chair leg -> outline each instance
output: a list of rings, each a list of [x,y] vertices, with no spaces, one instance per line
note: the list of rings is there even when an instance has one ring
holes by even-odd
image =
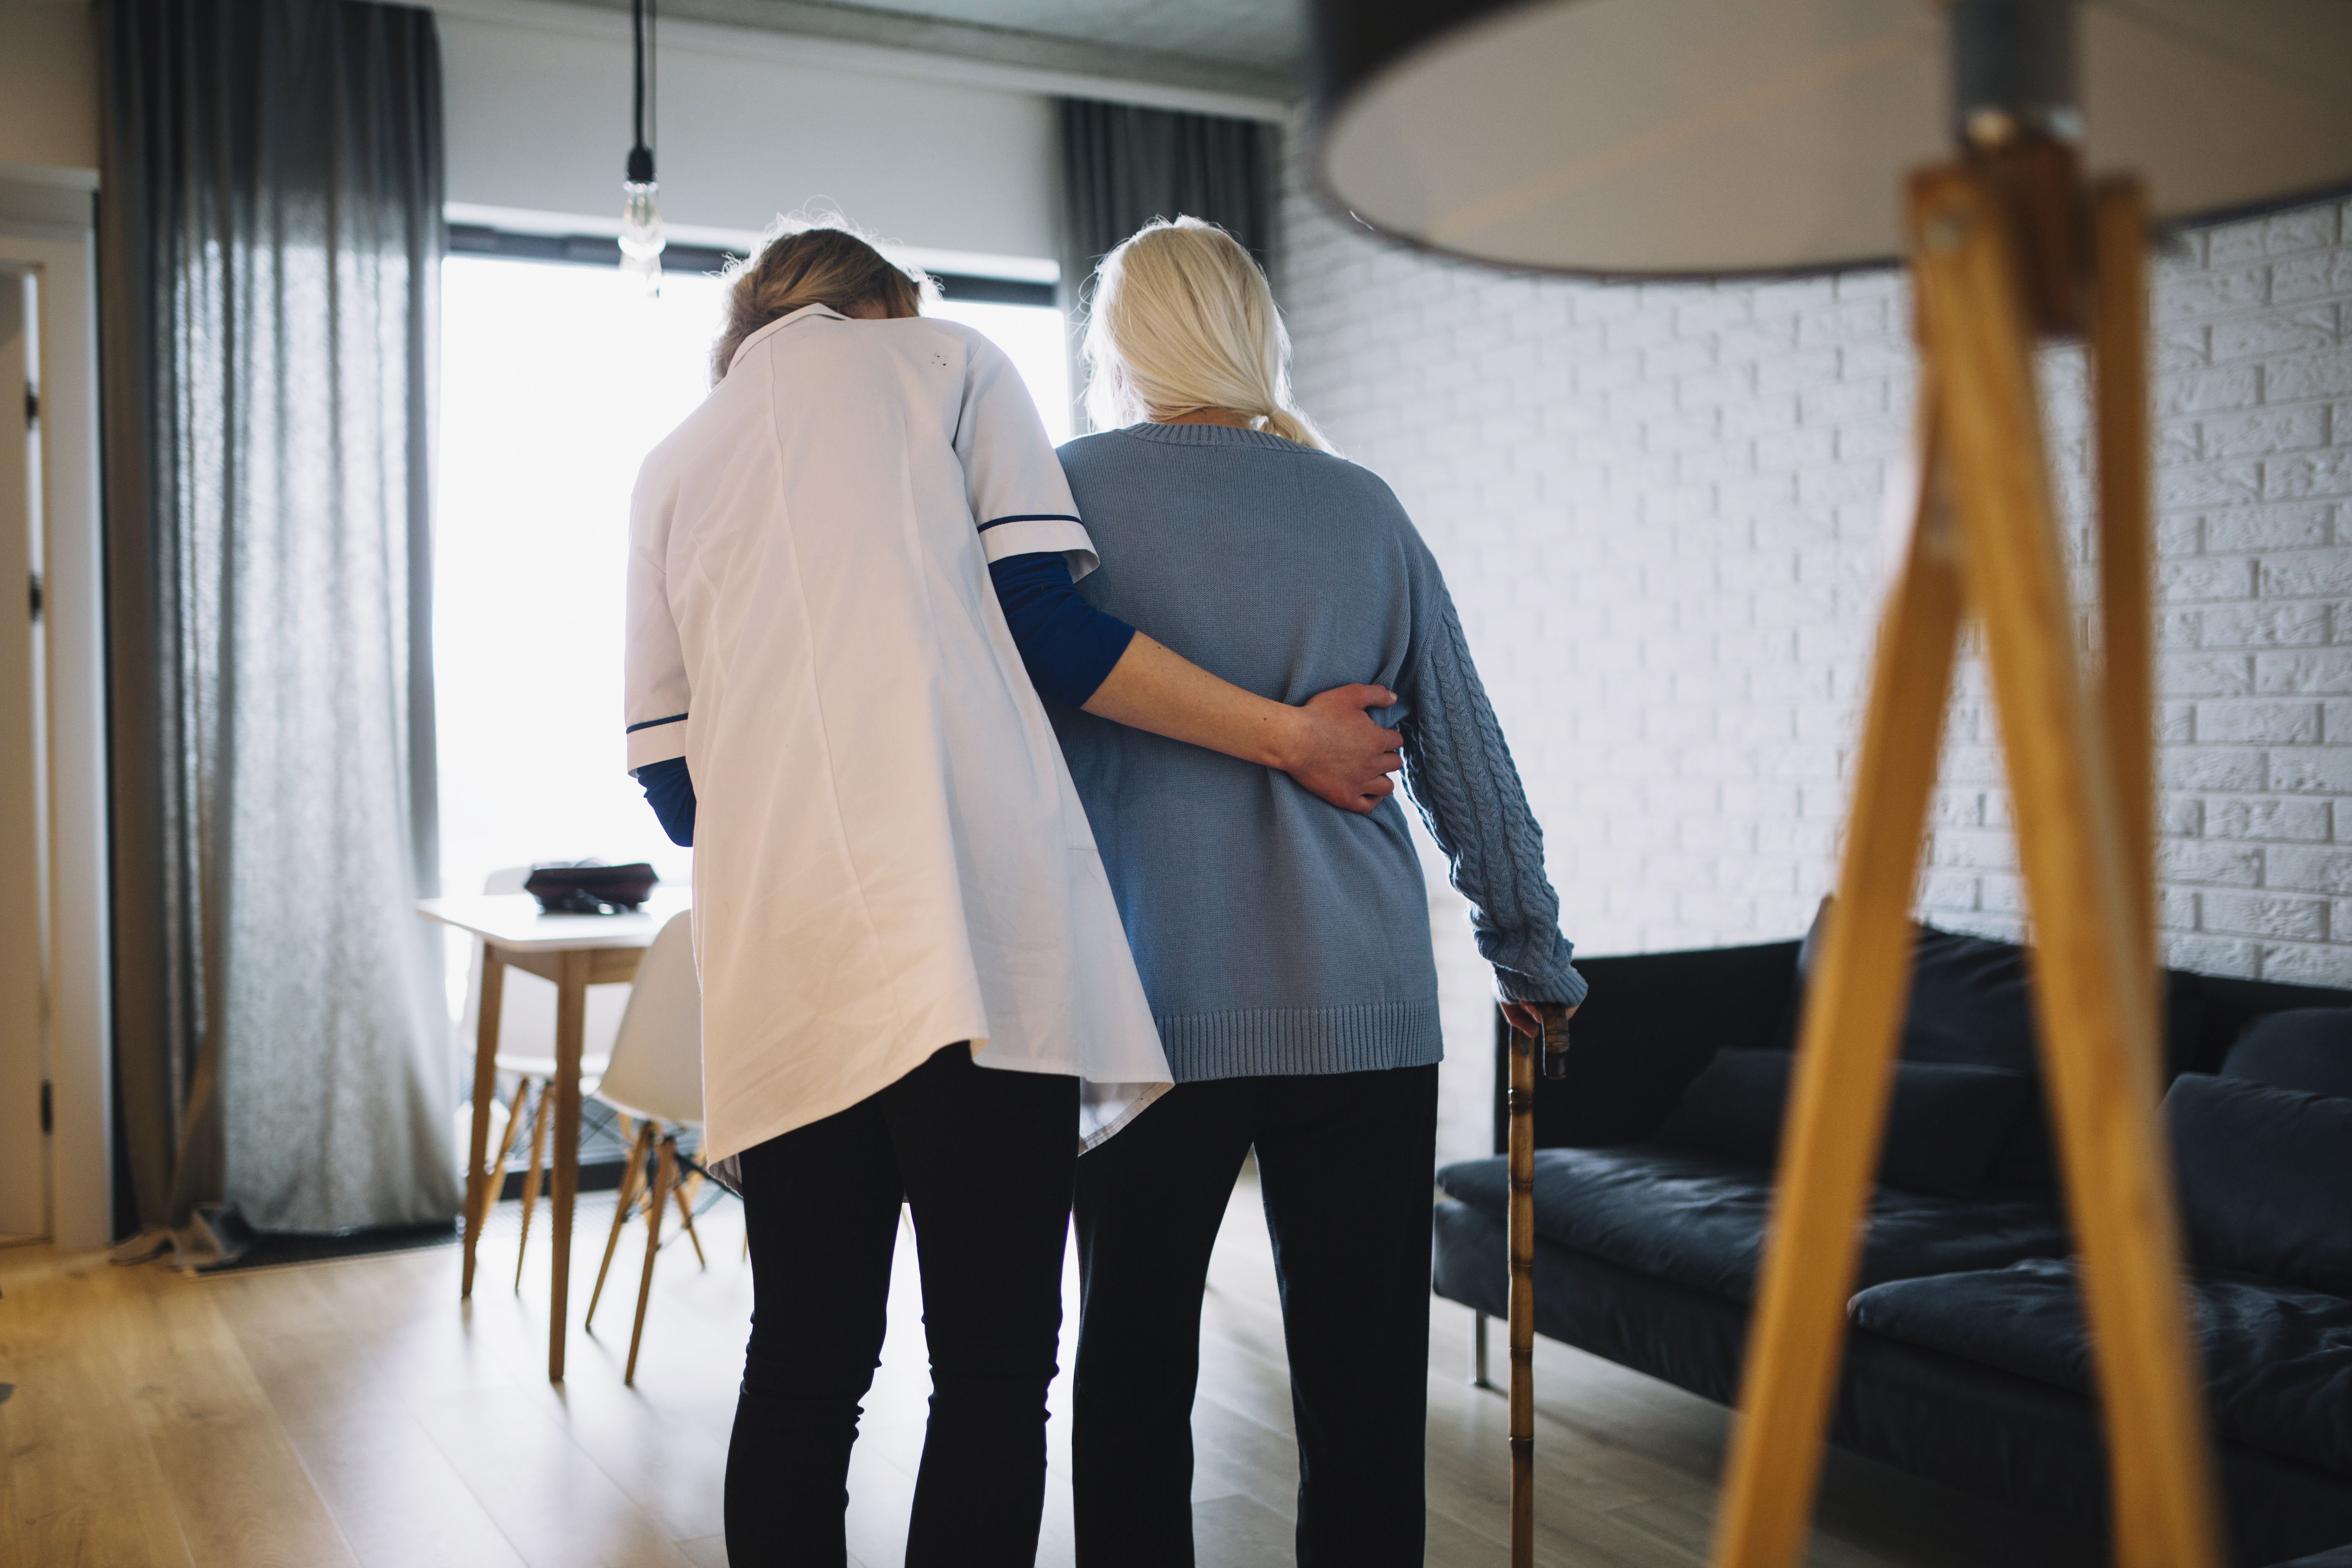
[[[623,1173],[613,1222],[583,1322],[583,1330],[593,1328],[593,1321],[619,1238],[634,1209],[656,1125],[649,1119],[636,1127]]]
[[[488,1166],[479,1205],[480,1213],[476,1221],[477,1235],[484,1226],[502,1187],[505,1162],[511,1152],[518,1137],[520,1115],[529,1083],[528,1079],[519,1081],[513,1102],[502,1131],[499,1149]]]
[[[700,1181],[699,1175],[691,1173],[673,1191],[682,1219],[683,1226],[698,1258],[698,1266],[707,1270],[708,1263],[696,1226],[692,1201]]]
[[[676,1176],[676,1142],[674,1134],[662,1138],[653,1189],[647,1207],[647,1225],[645,1258],[635,1323],[624,1378],[625,1384],[633,1385],[659,1242],[663,1211],[668,1202]]]
[[[541,1085],[533,1120],[533,1131],[522,1199],[521,1233],[519,1240],[515,1288],[520,1292],[530,1224],[541,1183],[546,1136],[552,1103],[552,1082]]]

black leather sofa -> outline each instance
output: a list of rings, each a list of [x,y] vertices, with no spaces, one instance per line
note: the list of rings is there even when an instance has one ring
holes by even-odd
[[[1885,1165],[1851,1321],[1832,1439],[1852,1450],[2102,1536],[2105,1528],[2105,1464],[2038,1083],[2024,952],[2013,945],[1924,930],[1902,1052],[1906,1064],[1894,1113],[1899,1124],[1913,1076],[2023,1082],[1993,1148],[1937,1144],[1937,1125],[1968,1121],[1912,1104],[1911,1189],[1892,1184]],[[2352,1288],[2329,1272],[2352,1260],[2352,1136],[2329,1142],[2352,1115],[2352,992],[2168,972],[2166,980],[2167,1105],[2184,1185],[2201,1181],[2189,1230],[2234,1560],[2243,1568],[2325,1552],[2352,1541]],[[1737,1153],[1693,1131],[1708,1094],[1749,1084],[1791,1045],[1804,942],[1586,960],[1591,996],[1575,1022],[1567,1078],[1538,1082],[1535,1112],[1538,1331],[1717,1401],[1735,1400],[1769,1179],[1769,1148]],[[1500,1155],[1443,1169],[1433,1263],[1438,1293],[1491,1316],[1506,1312],[1506,1173]],[[2273,1112],[2294,1121],[2318,1190],[2279,1194],[2254,1171],[2295,1138],[2245,1140]],[[2259,1234],[2297,1205],[2318,1229],[2263,1253]],[[1969,1170],[1918,1172],[1922,1150]],[[2314,1289],[2305,1265],[2320,1255],[2333,1289]],[[1497,1091],[1494,1146],[1505,1148],[1507,1112]],[[1499,1017],[1496,1081],[1507,1081]],[[1762,1111],[1777,1138],[1777,1100]]]

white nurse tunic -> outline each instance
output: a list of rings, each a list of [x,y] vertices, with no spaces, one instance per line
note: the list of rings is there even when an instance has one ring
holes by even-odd
[[[857,1103],[959,1041],[986,1068],[1076,1075],[1087,1081],[1081,1146],[1106,1137],[1169,1081],[1167,1065],[1083,808],[986,574],[990,560],[1059,550],[1081,576],[1097,560],[1033,403],[1007,357],[978,331],[934,319],[859,321],[812,305],[747,337],[719,386],[644,463],[632,501],[625,696],[629,768],[684,755],[697,793],[694,931],[703,991],[705,1156],[715,1161]]]

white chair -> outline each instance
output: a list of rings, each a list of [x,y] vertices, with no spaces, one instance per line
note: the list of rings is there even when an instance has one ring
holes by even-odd
[[[612,1226],[583,1329],[590,1328],[618,1240],[641,1195],[647,1222],[645,1258],[624,1383],[633,1385],[665,1209],[674,1200],[698,1259],[703,1253],[693,1226],[692,1194],[700,1177],[681,1186],[677,1179],[677,1139],[680,1131],[703,1125],[700,996],[691,942],[690,913],[681,913],[667,921],[643,956],[611,1054],[594,1095],[637,1125]],[[657,1154],[649,1191],[646,1185],[648,1156]]]
[[[531,1221],[545,1174],[546,1142],[553,1100],[545,1091],[554,1077],[554,985],[541,978],[509,967],[504,980],[506,994],[500,1011],[497,1070],[516,1079],[515,1091],[484,1188],[484,1224],[503,1184],[506,1163],[520,1134],[523,1109],[537,1090],[530,1152],[522,1193],[521,1233],[518,1247],[516,1288],[520,1289]],[[617,987],[590,987],[582,1070],[582,1093],[593,1094],[607,1063],[621,1000]],[[458,1038],[470,1071],[475,1025],[478,1011],[484,955],[481,942],[474,942],[467,1015]],[[521,894],[530,868],[518,867],[496,869],[485,879],[485,895]]]

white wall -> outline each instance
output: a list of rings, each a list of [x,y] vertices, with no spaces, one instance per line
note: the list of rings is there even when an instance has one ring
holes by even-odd
[[[775,215],[822,199],[878,234],[910,247],[1038,258],[1055,255],[1056,170],[1051,100],[1034,93],[797,62],[809,47],[778,36],[674,26],[660,34],[658,163],[662,213],[670,226],[758,231]],[[450,202],[618,217],[623,164],[630,143],[631,57],[625,30],[596,11],[540,24],[444,12],[440,15]]]
[[[1286,294],[1302,401],[1346,452],[1391,481],[1440,557],[1545,831],[1566,931],[1586,954],[1773,939],[1798,934],[1829,885],[1885,560],[1883,500],[1887,460],[1907,444],[1914,370],[1906,287],[1892,274],[1771,285],[1608,287],[1501,275],[1400,252],[1332,221],[1297,187],[1288,195]],[[2210,972],[2352,985],[2352,236],[2344,207],[2326,205],[2193,234],[2155,276],[2163,780],[2162,920],[2169,962]],[[1974,661],[1963,668],[1922,886],[1922,913],[1949,927],[2014,936],[2021,920],[1993,718]],[[1486,986],[1450,895],[1439,896],[1450,1061],[1442,1134],[1451,1153],[1485,1152]],[[2081,358],[2054,353],[2042,366],[2065,505],[2083,540]]]

